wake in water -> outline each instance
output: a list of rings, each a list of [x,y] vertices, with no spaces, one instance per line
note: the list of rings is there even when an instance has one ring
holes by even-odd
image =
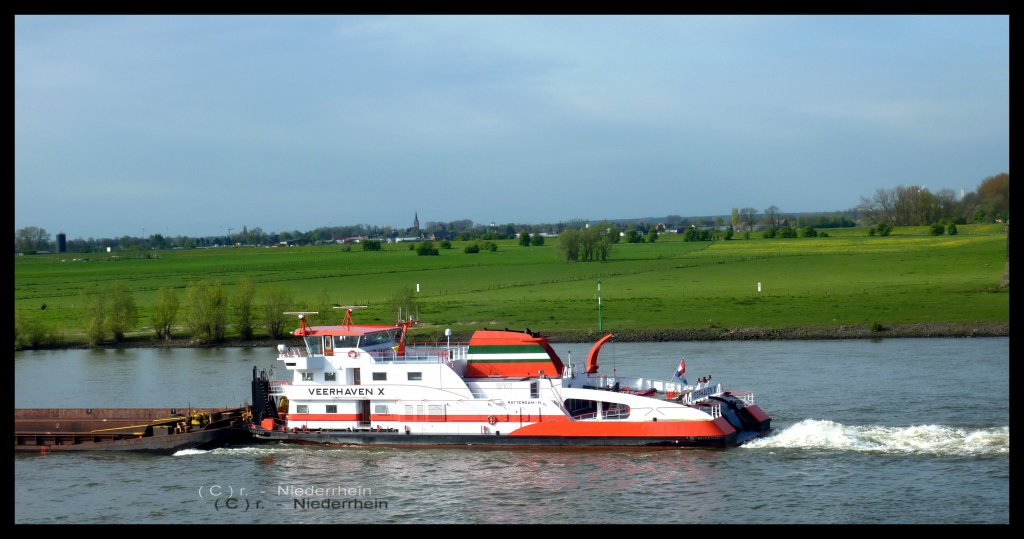
[[[903,427],[879,426],[849,426],[826,420],[806,419],[770,436],[746,443],[741,447],[754,449],[769,448],[829,450],[887,453],[898,454],[927,454],[945,456],[997,456],[1009,454],[1009,426],[978,429],[968,429],[934,425],[927,425]]]

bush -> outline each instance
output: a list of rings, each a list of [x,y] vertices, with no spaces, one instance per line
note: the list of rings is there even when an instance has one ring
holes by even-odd
[[[940,223],[936,222],[931,224],[929,230],[931,235],[936,236],[945,234],[945,227]]]
[[[801,237],[816,237],[819,236],[817,232],[812,226],[808,225],[800,228],[800,233]]]
[[[440,240],[439,246],[444,249],[451,249],[452,246],[450,241],[446,239],[441,241]]]
[[[364,240],[362,243],[363,251],[381,251],[381,240]]]
[[[481,244],[481,248],[492,252],[496,252],[498,248],[497,244],[493,242],[489,241],[486,241]]]
[[[762,237],[766,239],[771,239],[776,237],[777,233],[777,229],[773,227],[769,227],[763,232]]]
[[[946,233],[951,236],[956,235],[957,235],[958,231],[955,223],[951,222],[946,226]]]
[[[435,256],[439,255],[438,249],[434,248],[432,241],[425,241],[416,246],[416,251],[418,256]]]
[[[730,240],[732,239],[734,234],[734,230],[732,226],[731,226],[724,232],[723,236],[725,240]]]
[[[529,233],[524,230],[519,234],[518,239],[518,245],[525,247],[529,247],[531,242],[531,237]]]
[[[879,236],[889,236],[893,230],[894,226],[888,222],[882,222],[884,223],[879,223],[876,227],[871,229],[876,231]]]
[[[781,238],[796,238],[797,234],[796,230],[789,226],[784,226],[779,228],[776,232],[776,237]]]
[[[253,327],[255,323],[255,310],[253,305],[255,293],[255,288],[251,280],[243,277],[239,282],[236,295],[232,297],[231,302],[232,311],[237,332],[242,339],[251,339],[253,335]]]
[[[530,241],[531,246],[543,246],[545,241],[543,236],[539,233],[535,233],[532,237]]]
[[[20,316],[16,316],[15,327],[16,329],[15,350],[25,346],[35,349],[38,348],[49,340],[49,331],[45,324],[37,318],[29,316]]]
[[[174,289],[168,288],[161,288],[158,292],[157,301],[153,308],[152,317],[152,322],[157,338],[161,338],[166,340],[170,339],[172,328],[179,310],[179,302]]]
[[[284,328],[289,316],[284,313],[289,310],[293,302],[293,298],[281,289],[276,287],[270,289],[266,295],[266,299],[262,306],[263,316],[263,324],[269,336],[275,339],[282,337],[284,333]]]
[[[475,244],[468,245],[464,247],[464,252],[467,253],[471,254],[475,253],[479,253],[480,249],[479,245],[474,243]]]
[[[122,283],[116,283],[107,291],[109,310],[107,318],[108,327],[116,342],[124,342],[126,333],[136,325],[138,320],[138,310],[132,293]]]

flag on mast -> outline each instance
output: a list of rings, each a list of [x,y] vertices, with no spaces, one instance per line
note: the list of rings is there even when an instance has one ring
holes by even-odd
[[[689,384],[684,377],[686,369],[685,360],[686,359],[682,358],[675,374],[675,377],[681,381],[685,385]]]

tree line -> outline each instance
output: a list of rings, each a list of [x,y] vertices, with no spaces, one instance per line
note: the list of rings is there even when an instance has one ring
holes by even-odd
[[[690,228],[724,231],[727,225],[737,232],[763,226],[777,230],[786,225],[797,228],[811,226],[817,229],[860,225],[873,226],[886,222],[898,226],[952,223],[956,224],[1006,222],[1009,218],[1009,174],[1001,173],[984,179],[975,191],[967,193],[958,200],[955,192],[946,188],[932,194],[925,186],[898,186],[892,189],[879,188],[871,197],[862,197],[859,205],[847,211],[853,218],[837,213],[811,216],[784,216],[776,206],[770,206],[760,213],[754,207],[733,208],[731,216],[689,219],[669,214],[661,224],[642,221],[626,224],[620,221],[612,224],[618,230],[608,238],[614,244],[619,232],[626,227],[626,242],[651,241],[650,233],[660,226],[679,229]],[[144,252],[153,249],[196,248],[238,244],[260,246],[278,244],[282,241],[297,245],[329,243],[355,237],[378,241],[413,235],[425,239],[471,241],[488,241],[517,238],[526,233],[533,237],[543,233],[559,235],[567,230],[586,231],[590,222],[585,219],[571,219],[563,222],[543,224],[477,224],[467,218],[448,222],[429,222],[421,229],[353,225],[322,227],[306,232],[299,231],[267,233],[258,227],[250,229],[244,225],[239,232],[206,237],[170,236],[152,234],[144,238],[136,237],[67,239],[67,251],[77,253],[101,252],[109,247],[122,251]],[[15,252],[27,253],[56,250],[53,239],[44,228],[28,226],[15,231]]]
[[[153,339],[167,341],[173,337],[186,338],[196,345],[210,345],[224,342],[230,333],[244,340],[255,338],[259,329],[266,337],[277,339],[286,335],[295,324],[296,303],[292,295],[277,287],[269,287],[258,301],[256,286],[248,278],[242,278],[230,296],[223,285],[203,280],[187,285],[182,299],[175,288],[159,288],[149,319]],[[143,323],[132,291],[120,282],[106,285],[95,285],[82,291],[81,300],[84,317],[82,330],[87,344],[92,346],[123,342]],[[15,311],[15,349],[65,345],[66,335],[49,327],[39,318]],[[343,315],[324,290],[311,305],[302,305],[299,310],[310,312],[307,319],[309,325],[333,325],[339,323]],[[383,305],[399,319],[419,312],[412,287],[402,287],[384,300]]]

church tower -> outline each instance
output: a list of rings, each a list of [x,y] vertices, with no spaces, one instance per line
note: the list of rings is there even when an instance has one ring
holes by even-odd
[[[419,231],[420,227],[420,225],[418,217],[418,212],[416,212],[414,216],[413,228],[415,231]]]

